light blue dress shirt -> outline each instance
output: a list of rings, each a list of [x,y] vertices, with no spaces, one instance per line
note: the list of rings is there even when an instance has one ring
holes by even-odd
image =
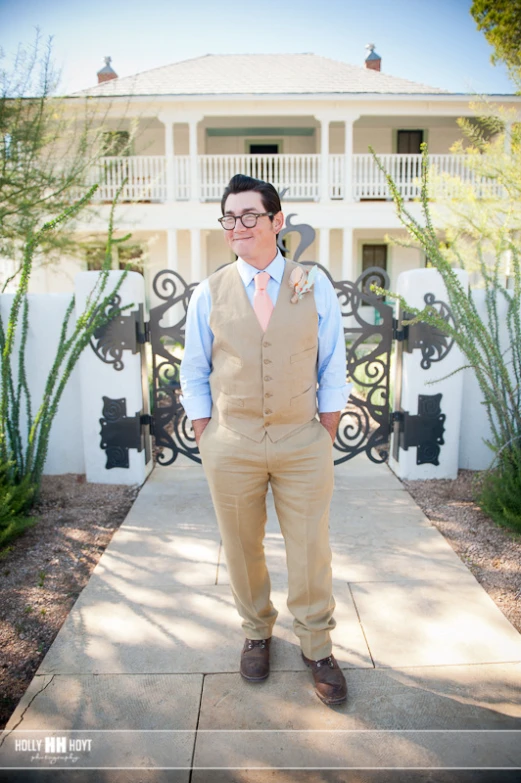
[[[211,358],[214,335],[209,326],[209,319],[211,308],[211,294],[207,277],[195,288],[188,306],[185,330],[185,349],[180,371],[182,394],[180,398],[189,420],[211,417],[212,401],[209,380],[212,365]],[[318,386],[317,397],[319,413],[343,410],[353,385],[346,383],[346,359],[344,334],[340,306],[333,287],[326,276],[319,269],[313,289],[318,316]],[[271,274],[266,290],[275,306],[285,268],[285,260],[279,250],[273,261],[263,270],[253,267],[239,257],[237,267],[252,307],[255,288],[254,277],[261,270]]]

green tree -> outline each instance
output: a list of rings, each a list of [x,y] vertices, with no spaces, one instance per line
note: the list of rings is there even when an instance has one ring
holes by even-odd
[[[94,186],[77,202],[56,218],[46,223],[26,241],[19,280],[6,323],[0,313],[0,548],[19,535],[35,521],[28,514],[38,496],[49,443],[51,428],[64,390],[82,351],[86,348],[97,329],[133,305],[117,308],[107,315],[109,305],[120,288],[128,269],[128,265],[114,289],[107,291],[108,277],[112,263],[112,249],[115,244],[125,242],[130,236],[114,239],[113,219],[118,193],[112,206],[104,261],[95,286],[89,297],[84,312],[75,314],[75,298],[72,297],[64,318],[55,357],[47,378],[43,395],[37,402],[36,410],[30,392],[26,361],[26,351],[29,323],[29,301],[27,296],[35,251],[48,234],[57,231],[80,212],[88,203],[98,186]],[[25,413],[27,437],[22,436],[22,413]],[[14,349],[18,338],[19,348]]]
[[[478,30],[483,31],[488,42],[494,49],[491,59],[494,64],[502,60],[510,70],[519,70],[521,66],[521,0],[473,0],[470,12],[476,23]]]
[[[481,124],[460,120],[468,145],[456,144],[453,150],[466,155],[467,175],[461,178],[438,174],[430,164],[426,145],[423,145],[421,202],[422,220],[414,216],[376,154],[371,150],[380,169],[386,176],[400,220],[407,230],[410,239],[398,243],[422,248],[430,263],[442,276],[456,324],[452,327],[430,306],[421,311],[410,306],[401,296],[381,289],[375,290],[400,301],[402,309],[413,314],[414,321],[423,320],[453,338],[465,357],[465,366],[473,369],[482,392],[484,409],[490,424],[491,436],[487,443],[495,455],[492,464],[476,485],[477,499],[483,510],[499,524],[521,531],[521,209],[521,147],[517,130],[508,131],[512,137],[505,146],[505,111],[485,106]],[[486,316],[480,317],[472,292],[464,289],[454,271],[455,266],[468,270],[475,286],[484,289]],[[506,327],[508,346],[501,345],[500,334]],[[508,127],[519,129],[511,115]],[[478,126],[491,128],[492,133],[482,133]],[[505,312],[501,318],[498,306],[502,300]]]
[[[14,262],[14,274],[3,281],[3,290],[21,272],[26,239],[37,232],[43,223],[62,213],[92,185],[92,172],[101,157],[111,152],[107,145],[117,132],[112,125],[108,128],[110,105],[91,98],[62,99],[56,95],[59,79],[52,59],[52,38],[44,45],[38,31],[34,43],[28,47],[20,46],[11,60],[0,50],[0,257]],[[79,255],[82,251],[75,238],[73,222],[69,222],[58,232],[50,231],[40,238],[34,261],[36,265],[52,263],[66,255]],[[127,143],[131,144],[133,132],[125,131]]]

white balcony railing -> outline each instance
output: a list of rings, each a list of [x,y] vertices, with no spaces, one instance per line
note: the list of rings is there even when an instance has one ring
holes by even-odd
[[[460,183],[470,185],[479,197],[501,197],[501,189],[494,181],[475,174],[466,164],[467,156],[451,154],[434,154],[429,156],[431,171],[430,177],[432,185],[430,194],[439,198],[457,196]],[[352,186],[354,200],[369,199],[390,199],[392,195],[384,173],[380,170],[371,154],[354,154],[352,166]],[[383,154],[378,156],[384,168],[396,184],[399,192],[404,199],[420,198],[421,192],[421,166],[422,156],[417,154]],[[441,175],[439,179],[436,175]]]
[[[89,172],[89,184],[100,183],[95,199],[103,201],[112,201],[123,180],[127,180],[120,197],[120,201],[157,202],[189,200],[195,196],[200,201],[218,201],[231,177],[238,172],[271,182],[280,191],[286,188],[285,201],[298,200],[316,201],[322,198],[321,155],[200,155],[193,162],[190,156],[175,156],[169,160],[163,156],[141,156],[109,157],[101,159]],[[433,180],[431,194],[437,198],[458,196],[459,183],[471,185],[477,197],[501,197],[501,189],[495,182],[475,174],[466,166],[466,155],[441,154],[428,156],[434,173],[448,176],[438,181]],[[351,198],[355,200],[391,199],[391,193],[385,176],[379,169],[371,154],[353,154],[350,159]],[[421,155],[381,154],[379,158],[386,170],[392,177],[404,199],[418,198],[421,194]],[[346,187],[346,160],[343,154],[328,155],[328,199],[344,199]],[[198,180],[197,194],[192,191],[192,178],[196,171]]]
[[[344,155],[337,154],[329,155],[329,175],[328,179],[329,185],[329,198],[334,199],[340,199],[344,198],[345,184],[345,159]]]
[[[233,175],[239,173],[244,174],[271,182],[278,191],[285,188],[289,188],[284,200],[318,200],[320,193],[320,155],[311,154],[295,155],[205,155],[199,156],[199,168],[201,200],[220,200],[224,189]]]
[[[174,196],[175,200],[190,200],[190,156],[174,156],[174,184],[173,182]]]
[[[167,201],[166,172],[166,158],[162,156],[112,156],[100,159],[90,170],[88,184],[100,183],[95,198],[102,201],[112,201],[123,181],[127,179],[120,196],[121,201]]]

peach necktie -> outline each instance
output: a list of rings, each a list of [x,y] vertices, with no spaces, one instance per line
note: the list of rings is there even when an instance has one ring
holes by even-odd
[[[270,276],[268,272],[259,272],[254,276],[255,286],[255,290],[253,302],[254,311],[258,319],[262,329],[266,332],[274,306],[270,297],[266,289]]]

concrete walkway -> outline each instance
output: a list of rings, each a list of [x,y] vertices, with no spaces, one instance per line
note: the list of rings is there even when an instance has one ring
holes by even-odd
[[[388,468],[360,457],[336,468],[336,487],[330,515],[337,625],[333,637],[335,655],[345,670],[350,694],[346,705],[332,710],[315,697],[310,673],[303,665],[286,603],[285,551],[270,497],[266,549],[273,587],[273,600],[280,613],[272,646],[272,672],[267,682],[251,686],[237,673],[243,636],[227,582],[227,573],[207,486],[200,466],[156,468],[102,557],[5,730],[0,751],[1,780],[106,781],[121,783],[129,781],[247,781],[251,783],[429,781],[520,781],[521,775],[521,637]],[[38,761],[35,745],[15,748],[15,739],[34,740],[53,736],[76,740],[69,762],[49,745]],[[9,771],[11,766],[41,769]]]

